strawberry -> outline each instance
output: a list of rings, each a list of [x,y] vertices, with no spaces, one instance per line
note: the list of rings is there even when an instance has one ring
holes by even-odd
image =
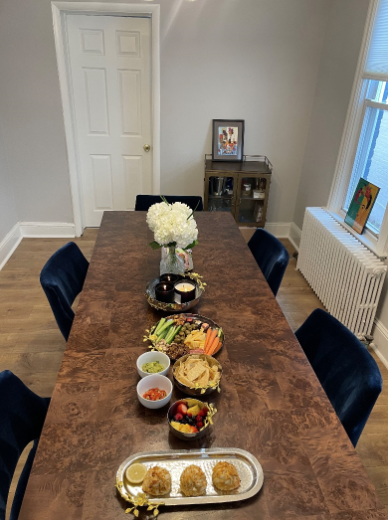
[[[175,416],[175,421],[177,421],[177,422],[182,420],[183,419],[183,415],[181,413],[177,413]]]
[[[188,409],[185,403],[180,403],[177,408],[177,412],[183,415],[186,415]]]
[[[188,412],[187,415],[190,419],[192,416],[192,414]]]
[[[198,417],[205,417],[207,415],[208,411],[209,410],[205,407],[206,408],[201,409],[197,416]]]

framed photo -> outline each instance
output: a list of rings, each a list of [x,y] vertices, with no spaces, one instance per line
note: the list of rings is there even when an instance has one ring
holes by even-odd
[[[354,194],[350,203],[348,211],[345,217],[345,222],[360,234],[362,234],[379,192],[380,188],[371,183],[366,180],[361,178],[358,183]]]
[[[244,120],[227,120],[221,119],[219,120],[213,119],[213,130],[212,153],[212,161],[243,161],[244,130]]]

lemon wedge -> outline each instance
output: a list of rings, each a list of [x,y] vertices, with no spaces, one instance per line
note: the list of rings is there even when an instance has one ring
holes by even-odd
[[[128,467],[125,473],[126,478],[130,483],[134,484],[138,484],[142,483],[147,472],[147,469],[143,464],[139,463],[135,463]]]

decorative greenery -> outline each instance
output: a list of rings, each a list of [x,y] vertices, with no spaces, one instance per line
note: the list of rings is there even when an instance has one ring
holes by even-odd
[[[197,273],[193,272],[190,272],[185,274],[185,276],[189,278],[195,282],[202,291],[203,292],[205,291],[205,287],[208,285],[206,283],[202,281],[203,277]]]
[[[204,394],[208,388],[216,388],[219,393],[221,392],[221,389],[219,385],[220,384],[220,380],[219,380],[214,384],[209,384],[205,386],[201,386],[198,384],[197,383],[194,387],[190,387],[188,388],[196,390],[201,389],[201,394]]]
[[[156,517],[159,513],[159,507],[164,504],[163,502],[157,503],[150,503],[145,493],[140,493],[136,496],[132,495],[125,490],[124,483],[120,480],[116,485],[116,486],[122,498],[131,503],[134,507],[127,508],[124,513],[133,513],[135,517],[139,517],[139,512],[138,507],[147,506],[147,511],[153,511],[153,515]]]
[[[217,413],[217,410],[211,402],[210,404],[206,404],[206,405],[208,408],[208,413],[205,419],[204,427],[205,427],[209,424],[213,425],[212,417]]]

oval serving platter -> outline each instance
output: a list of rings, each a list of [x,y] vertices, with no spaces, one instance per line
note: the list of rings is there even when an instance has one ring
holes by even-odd
[[[177,313],[184,312],[192,308],[197,305],[200,300],[203,291],[196,285],[196,292],[195,299],[188,302],[182,303],[168,303],[162,302],[156,299],[155,294],[155,287],[159,282],[160,280],[159,277],[152,280],[147,284],[146,289],[146,299],[150,306],[158,310],[166,312],[173,312]]]
[[[208,324],[212,328],[221,329],[221,333],[220,337],[221,345],[212,355],[213,356],[217,355],[221,351],[224,346],[225,342],[225,335],[222,328],[215,322],[209,318],[198,314],[186,313],[184,314],[180,314],[178,318],[190,318],[194,320],[198,320]],[[167,321],[174,318],[174,315],[170,315],[165,317],[166,322]],[[158,324],[160,320],[151,328],[150,334],[154,331]],[[152,345],[149,347],[158,349],[153,341],[150,340]]]
[[[120,466],[116,475],[116,485],[123,481],[123,492],[135,496],[142,492],[141,485],[132,485],[125,479],[125,471],[132,463],[140,463],[145,465],[147,469],[157,465],[168,470],[171,474],[172,488],[170,494],[159,497],[150,497],[148,501],[151,505],[162,503],[167,506],[171,506],[234,502],[248,499],[259,492],[264,482],[264,475],[262,467],[258,460],[251,454],[244,450],[236,448],[208,448],[210,449],[179,451],[153,452],[149,453],[145,452],[135,454],[127,458]],[[194,497],[186,497],[180,491],[180,476],[185,468],[191,464],[196,464],[204,471],[207,481],[206,495]],[[214,488],[212,484],[212,469],[219,461],[225,461],[234,464],[238,472],[241,482],[239,489],[234,492],[223,492]],[[121,492],[122,498],[126,496]]]

